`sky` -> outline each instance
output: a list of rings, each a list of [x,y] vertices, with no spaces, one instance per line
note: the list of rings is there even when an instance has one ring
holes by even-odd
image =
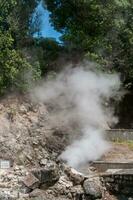
[[[54,31],[54,27],[52,27],[49,21],[50,19],[49,14],[50,16],[50,12],[42,6],[42,4],[40,3],[35,10],[35,13],[33,15],[33,19],[37,12],[38,14],[39,12],[40,25],[40,29],[39,36],[43,37],[47,37],[54,38],[59,42],[60,41],[59,38],[61,35],[61,33],[60,33],[55,30]],[[37,37],[38,36],[37,32],[35,35],[34,33],[34,37]]]

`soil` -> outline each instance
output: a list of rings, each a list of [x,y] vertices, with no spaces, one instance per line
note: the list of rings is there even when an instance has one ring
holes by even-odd
[[[100,160],[108,161],[121,162],[133,162],[133,147],[129,146],[131,145],[127,143],[129,142],[120,143],[120,144],[116,142],[117,143],[113,142],[115,143],[112,143],[112,146],[110,150],[105,155],[104,154]]]

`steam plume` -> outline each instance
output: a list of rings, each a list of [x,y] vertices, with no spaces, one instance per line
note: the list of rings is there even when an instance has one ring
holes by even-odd
[[[78,131],[80,128],[80,135],[78,135],[76,140],[72,142],[60,156],[63,159],[71,166],[77,168],[81,165],[86,163],[86,162],[98,159],[104,152],[108,150],[109,146],[107,142],[104,140],[103,133],[106,128],[108,128],[108,124],[116,123],[116,119],[113,115],[113,111],[105,106],[105,101],[109,100],[111,97],[115,97],[120,87],[120,81],[118,75],[111,75],[103,73],[99,73],[89,70],[87,70],[81,67],[77,67],[75,68],[66,70],[57,75],[55,79],[50,80],[43,83],[43,85],[36,87],[34,91],[35,96],[41,101],[47,103],[52,103],[56,109],[53,112],[53,119],[54,119],[61,123],[61,121],[68,126],[73,123],[77,123]]]

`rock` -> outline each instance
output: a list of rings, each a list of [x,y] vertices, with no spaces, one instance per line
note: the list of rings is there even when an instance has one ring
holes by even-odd
[[[72,197],[77,200],[84,199],[82,198],[84,195],[84,191],[81,185],[79,185],[72,187],[71,190]]]
[[[82,186],[80,185],[78,185],[71,188],[71,193],[82,194],[84,194],[84,191]]]
[[[27,175],[22,182],[23,182],[23,183],[27,188],[32,189],[38,188],[40,183],[39,181],[34,175],[30,173],[30,174]]]
[[[92,166],[90,166],[89,169],[90,171],[95,172],[96,170],[96,168]]]
[[[69,178],[74,184],[75,185],[77,185],[82,184],[85,178],[83,174],[79,172],[72,168],[66,167],[66,169],[64,170],[67,175]]]
[[[56,182],[53,186],[49,187],[49,191],[50,189],[54,194],[56,196],[60,196],[64,195],[66,197],[70,197],[71,195],[71,188],[73,187],[73,183],[69,180],[67,176],[61,176],[58,182]]]
[[[65,145],[69,142],[67,141],[68,139],[64,137],[60,137],[56,135],[53,136],[52,134],[50,137],[47,137],[46,144],[47,145],[45,145],[48,151],[51,152],[55,152],[59,155],[65,148]]]
[[[0,104],[0,111],[4,110],[4,105]]]
[[[57,200],[55,199],[62,200],[69,200],[67,198],[58,196],[54,196],[54,195],[49,192],[51,191],[45,191],[38,189],[34,190],[33,192],[31,192],[29,196],[31,200]]]
[[[46,165],[48,161],[47,159],[41,159],[40,162],[40,164],[46,166]]]
[[[5,190],[0,190],[0,200],[17,200],[19,196],[17,191],[8,190],[4,189]]]
[[[52,185],[57,181],[59,180],[59,168],[58,170],[57,166],[54,166],[50,167],[46,167],[38,169],[35,169],[31,170],[32,174],[38,179],[39,179],[40,183],[43,184]]]
[[[68,181],[67,177],[63,176],[61,176],[58,182],[58,184],[62,185],[60,186],[66,186],[64,187],[69,188],[73,187],[73,183],[69,180]]]
[[[20,113],[22,114],[26,114],[27,112],[27,110],[25,106],[23,105],[21,105],[19,109]]]
[[[43,196],[44,195],[44,191],[39,189],[36,189],[32,191],[29,195],[29,197],[36,197]]]
[[[31,159],[33,159],[31,155],[27,154],[28,155],[25,155],[28,160],[31,161],[33,160]]]
[[[90,180],[88,179],[84,181],[83,186],[84,190],[86,195],[88,195],[93,198],[95,199],[102,198],[102,193],[101,189],[99,185],[95,180]]]
[[[98,200],[103,200],[103,199],[99,198],[101,199],[95,199]],[[104,200],[107,200],[105,198]]]
[[[54,161],[44,158],[46,159],[42,158],[44,159],[41,159],[39,163],[41,164],[39,165],[45,166],[47,168],[52,168],[56,167],[56,163]]]

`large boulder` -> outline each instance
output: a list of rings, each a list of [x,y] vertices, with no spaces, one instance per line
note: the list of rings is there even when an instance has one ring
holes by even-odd
[[[93,199],[98,199],[102,198],[102,193],[100,185],[96,181],[91,179],[92,180],[88,179],[84,181],[83,186],[84,190],[86,195],[91,197]]]
[[[49,191],[50,189],[57,197],[57,195],[64,196],[68,197],[68,199],[71,195],[71,188],[73,187],[73,183],[71,182],[67,176],[61,176],[57,183],[55,184],[51,187],[49,187]]]
[[[22,184],[23,192],[26,193],[28,193],[33,190],[39,187],[40,183],[40,181],[32,174],[30,173],[23,179]]]
[[[55,181],[58,181],[60,176],[59,175],[59,170],[57,166],[55,165],[53,166],[48,167],[33,169],[31,170],[32,174],[40,181],[41,185],[44,184],[48,186],[53,185],[57,182]]]
[[[85,176],[84,175],[73,168],[67,167],[65,166],[64,172],[66,173],[69,178],[73,183],[75,185],[77,185],[82,184],[85,179]]]

